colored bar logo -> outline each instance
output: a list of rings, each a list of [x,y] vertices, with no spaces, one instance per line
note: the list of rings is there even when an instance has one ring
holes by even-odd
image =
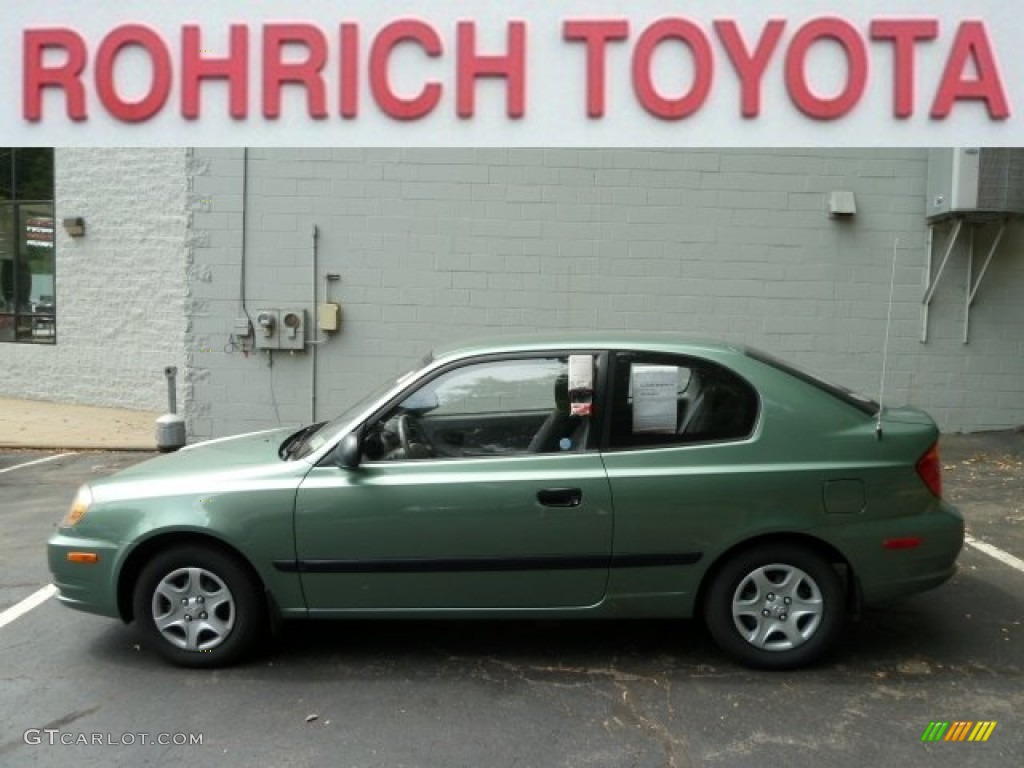
[[[967,741],[976,742],[984,742],[988,740],[997,725],[997,721],[932,721],[924,731],[921,737],[922,742],[954,741],[959,742]]]

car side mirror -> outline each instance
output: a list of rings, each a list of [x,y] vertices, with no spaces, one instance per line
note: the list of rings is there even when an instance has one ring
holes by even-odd
[[[419,415],[423,415],[433,410],[437,409],[440,405],[436,392],[420,389],[413,393],[399,405],[405,412]]]
[[[350,469],[354,469],[359,466],[362,452],[362,446],[360,438],[357,433],[353,432],[346,435],[339,443],[334,452],[334,461],[340,467]]]

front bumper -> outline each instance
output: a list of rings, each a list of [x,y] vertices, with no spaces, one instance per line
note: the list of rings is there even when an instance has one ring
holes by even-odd
[[[69,607],[82,611],[120,619],[117,601],[116,565],[119,553],[119,546],[107,541],[88,539],[57,533],[49,539],[47,546],[48,565],[53,577],[53,582],[59,591],[58,600]],[[90,564],[69,562],[67,556],[69,552],[91,552],[98,555],[98,561]]]

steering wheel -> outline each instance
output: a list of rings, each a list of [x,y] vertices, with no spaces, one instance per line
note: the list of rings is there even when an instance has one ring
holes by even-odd
[[[397,417],[396,429],[402,450],[406,458],[424,458],[423,451],[428,455],[432,455],[432,448],[427,441],[421,430],[410,414],[403,414]],[[420,441],[414,444],[414,439],[418,439]],[[413,445],[417,445],[414,452]]]
[[[412,429],[410,425],[410,416],[407,414],[401,414],[397,420],[397,432],[404,455],[409,457],[411,449],[411,435]]]

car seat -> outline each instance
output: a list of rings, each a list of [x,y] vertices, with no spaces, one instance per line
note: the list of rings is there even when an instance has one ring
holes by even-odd
[[[559,375],[555,381],[554,394],[555,408],[547,417],[531,441],[528,450],[532,453],[547,453],[568,450],[577,450],[581,444],[585,443],[589,427],[589,417],[571,416],[571,404],[567,375]],[[569,444],[567,448],[562,447],[562,439],[569,439]]]

